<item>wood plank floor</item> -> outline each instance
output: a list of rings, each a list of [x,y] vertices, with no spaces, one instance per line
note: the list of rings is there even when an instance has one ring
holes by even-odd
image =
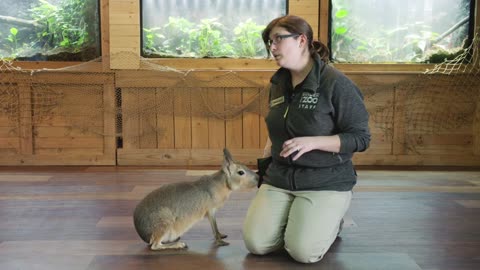
[[[149,269],[301,269],[370,270],[480,270],[480,171],[358,170],[359,181],[355,189],[351,208],[347,214],[344,230],[322,261],[309,265],[295,263],[284,251],[262,257],[249,254],[242,242],[242,223],[254,190],[234,193],[224,207],[218,213],[218,222],[220,230],[228,235],[229,246],[217,248],[213,246],[213,238],[207,219],[200,222],[181,238],[190,246],[188,250],[157,252],[150,251],[135,233],[132,223],[132,211],[140,199],[149,191],[165,183],[184,180],[188,181],[213,171],[125,167],[0,167],[0,269],[113,269],[118,270]]]

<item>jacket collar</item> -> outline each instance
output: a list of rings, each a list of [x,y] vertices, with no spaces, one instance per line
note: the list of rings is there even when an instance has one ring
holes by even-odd
[[[321,73],[326,65],[321,59],[319,55],[316,52],[313,57],[314,63],[313,68],[312,66],[312,71],[308,74],[303,83],[303,89],[309,89],[315,91],[319,88],[320,82]],[[291,76],[288,69],[282,67],[273,75],[270,81],[271,83],[276,85],[281,84],[289,83],[291,80]]]

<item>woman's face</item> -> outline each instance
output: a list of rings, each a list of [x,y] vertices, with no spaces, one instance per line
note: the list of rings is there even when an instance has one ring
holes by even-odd
[[[270,51],[273,57],[276,61],[279,66],[286,68],[293,68],[297,62],[302,53],[301,39],[301,35],[289,33],[285,28],[281,27],[274,27],[271,31],[269,37],[270,41]]]

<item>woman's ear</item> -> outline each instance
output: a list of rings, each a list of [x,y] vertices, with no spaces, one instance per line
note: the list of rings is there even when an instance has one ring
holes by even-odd
[[[308,41],[307,37],[303,34],[302,34],[299,36],[300,40],[299,47],[306,45],[308,42]]]

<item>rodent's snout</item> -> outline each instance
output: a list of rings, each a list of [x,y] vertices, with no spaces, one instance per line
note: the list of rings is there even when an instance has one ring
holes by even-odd
[[[256,187],[258,184],[260,178],[258,174],[252,171],[253,176],[251,180],[251,187]]]

